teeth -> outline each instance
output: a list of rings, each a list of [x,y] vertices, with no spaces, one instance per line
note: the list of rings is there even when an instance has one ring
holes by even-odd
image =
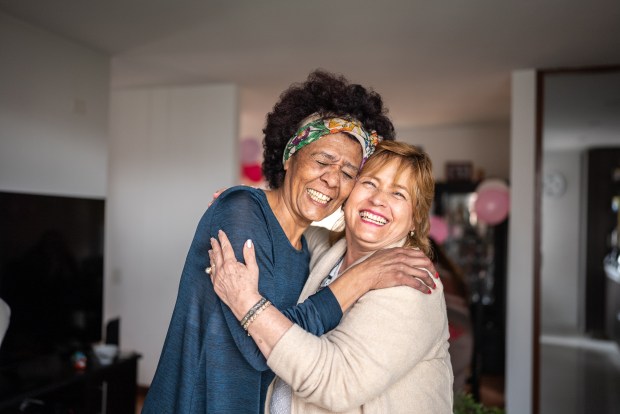
[[[380,216],[371,213],[366,211],[362,211],[361,213],[360,211],[360,217],[364,219],[380,225],[384,225],[388,222],[387,221],[386,219]]]
[[[324,204],[328,203],[331,199],[332,198],[328,196],[313,189],[308,189],[307,192],[311,198],[312,199],[317,202]]]

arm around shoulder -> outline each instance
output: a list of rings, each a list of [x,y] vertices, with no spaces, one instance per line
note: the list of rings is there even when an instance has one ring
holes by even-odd
[[[442,303],[443,294],[438,291],[426,296],[406,287],[397,287],[370,292],[362,297],[350,310],[336,329],[319,338],[309,334],[294,326],[283,335],[268,359],[268,365],[286,382],[291,385],[295,393],[309,402],[333,411],[342,411],[360,406],[383,392],[420,362],[433,353],[434,348],[442,346],[447,326],[445,307]]]

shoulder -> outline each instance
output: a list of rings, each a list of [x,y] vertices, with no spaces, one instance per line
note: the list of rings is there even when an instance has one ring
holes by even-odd
[[[248,215],[260,215],[264,216],[264,211],[270,208],[265,193],[261,190],[246,186],[236,186],[228,189],[221,194],[215,201],[210,208],[218,218],[231,217],[240,217]]]
[[[360,311],[364,309],[377,314],[382,314],[395,316],[400,315],[409,319],[436,320],[442,320],[447,317],[443,287],[440,282],[437,282],[437,288],[433,290],[431,294],[425,294],[415,289],[404,286],[373,290],[362,296],[354,306],[352,310],[357,307]]]
[[[329,237],[329,231],[325,228],[320,226],[312,225],[304,232],[304,236],[307,242],[309,248],[312,253],[318,248],[328,245]]]
[[[214,207],[217,204],[227,204],[231,203],[242,204],[254,204],[252,205],[268,203],[267,202],[266,196],[263,190],[262,190],[247,186],[234,186],[224,191],[217,199],[214,203]]]
[[[205,217],[209,218],[205,221],[209,227],[211,235],[216,234],[218,230],[223,230],[235,247],[235,241],[252,239],[257,243],[262,238],[272,238],[272,233],[271,229],[276,227],[277,221],[268,203],[265,193],[261,190],[246,186],[237,186],[226,189],[208,209]]]
[[[331,268],[339,258],[343,255],[346,250],[346,242],[344,238],[340,240],[333,245],[330,245],[329,239],[330,231],[324,227],[316,226],[311,226],[304,234],[307,241],[308,247],[311,255],[310,268],[312,270],[320,264],[325,262]]]
[[[448,326],[447,315],[443,298],[443,292],[435,291],[430,295],[422,293],[411,288],[402,286],[371,291],[358,300],[343,317],[338,327],[327,335],[344,335],[345,341],[347,336],[355,336],[361,338],[375,349],[381,349],[403,364],[411,363],[412,361],[424,359],[433,354],[433,350],[442,350],[448,338]],[[399,359],[394,355],[400,355]]]

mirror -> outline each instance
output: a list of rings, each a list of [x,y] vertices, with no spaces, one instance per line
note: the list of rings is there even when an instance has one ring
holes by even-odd
[[[606,276],[604,262],[605,257],[610,267],[617,258],[618,198],[620,194],[620,67],[601,70],[551,71],[542,73],[542,151],[541,242],[542,264],[540,271],[540,367],[539,412],[582,413],[586,412],[609,413],[616,412],[620,406],[620,334],[620,281]]]

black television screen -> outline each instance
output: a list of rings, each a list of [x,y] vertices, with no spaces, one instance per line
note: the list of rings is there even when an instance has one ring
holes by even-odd
[[[8,330],[0,348],[0,365],[5,365],[39,356],[53,354],[70,354],[75,351],[84,349],[91,343],[101,340],[103,287],[104,200],[80,198],[0,192],[0,297],[11,307],[11,318]]]

